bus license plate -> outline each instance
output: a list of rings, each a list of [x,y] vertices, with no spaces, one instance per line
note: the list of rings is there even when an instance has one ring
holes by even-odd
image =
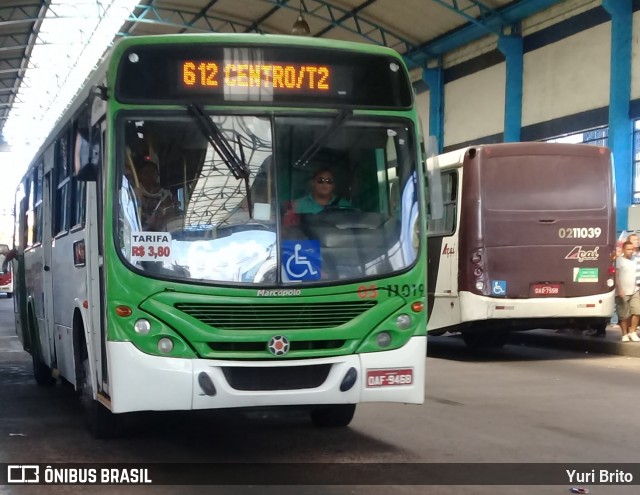
[[[367,369],[367,387],[382,387],[389,386],[412,385],[413,381],[413,368],[408,368],[404,369]]]
[[[531,296],[537,297],[552,296],[561,296],[561,284],[557,283],[550,284],[531,284]]]

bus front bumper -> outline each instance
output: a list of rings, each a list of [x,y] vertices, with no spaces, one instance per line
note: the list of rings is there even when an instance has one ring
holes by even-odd
[[[109,364],[111,411],[116,412],[209,409],[246,407],[358,403],[363,402],[393,402],[421,404],[424,400],[424,382],[426,351],[426,336],[413,337],[403,348],[387,351],[315,359],[293,360],[276,359],[263,361],[241,361],[170,358],[145,354],[128,342],[107,342],[107,352]],[[301,373],[301,367],[328,365],[328,376],[318,385],[310,388],[282,389],[265,387],[262,378],[275,368],[279,368],[276,372],[287,374],[287,368],[291,368],[291,373]],[[254,373],[261,385],[259,390],[242,390],[232,387],[227,378],[236,370],[246,377]],[[354,369],[356,374],[354,383],[344,391],[347,375],[353,377]]]

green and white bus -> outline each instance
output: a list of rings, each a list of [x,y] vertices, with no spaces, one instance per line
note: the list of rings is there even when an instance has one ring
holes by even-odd
[[[131,37],[115,44],[36,154],[17,190],[14,272],[17,276],[15,305],[17,330],[25,349],[32,354],[35,379],[41,385],[53,384],[58,376],[75,386],[86,406],[93,435],[110,436],[125,412],[287,406],[304,406],[318,426],[347,426],[359,402],[423,403],[426,345],[424,208],[420,193],[424,188],[418,119],[408,72],[400,56],[391,49],[362,44],[283,36],[207,34]],[[331,187],[331,201],[313,212],[296,211],[297,200],[309,196],[314,177]],[[330,171],[322,178],[315,177],[318,170]]]

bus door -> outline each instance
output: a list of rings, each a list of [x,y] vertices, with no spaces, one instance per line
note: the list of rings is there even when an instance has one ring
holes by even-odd
[[[428,330],[434,330],[455,325],[460,322],[460,314],[458,300],[458,231],[457,227],[459,188],[459,169],[446,171],[441,174],[443,206],[442,218],[436,219],[428,218],[427,233],[428,267],[427,272],[428,304]]]
[[[24,283],[24,262],[12,261],[13,268],[14,298],[14,318],[17,335],[25,350],[31,350],[28,332],[24,332],[23,321],[26,321],[26,315]],[[16,192],[15,199],[15,210],[13,240],[13,246],[18,252],[17,260],[24,256],[25,238],[24,234],[26,230],[25,221],[27,214],[27,200],[25,196],[24,184],[20,183]]]
[[[41,337],[41,344],[48,343],[48,349],[42,348],[42,357],[46,364],[52,367],[56,367],[53,308],[53,283],[52,258],[52,222],[51,215],[47,213],[52,211],[52,178],[53,170],[54,148],[52,145],[44,154],[44,175],[42,185],[42,208],[40,212],[42,231],[41,247],[42,259],[42,283],[41,308],[38,326]]]

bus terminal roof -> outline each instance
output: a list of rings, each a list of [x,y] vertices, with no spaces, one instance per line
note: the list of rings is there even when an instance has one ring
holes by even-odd
[[[253,32],[273,34],[291,34],[293,25],[301,14],[308,26],[309,36],[390,46],[402,54],[410,67],[420,68],[439,63],[444,54],[482,37],[518,32],[522,20],[563,0],[240,0],[142,0],[136,3],[129,0],[0,0],[0,146],[6,143],[4,133],[5,124],[18,112],[43,113],[56,108],[51,104],[58,96],[67,81],[67,77],[49,77],[45,74],[49,102],[32,109],[24,95],[29,83],[29,72],[43,69],[32,58],[35,46],[45,45],[66,54],[70,72],[74,70],[83,56],[88,58],[81,45],[92,38],[92,23],[87,21],[89,12],[94,21],[118,11],[123,13],[116,20],[112,40],[125,36],[157,34],[218,32]],[[78,32],[78,38],[59,42],[41,30],[46,18],[65,25],[67,32]]]

